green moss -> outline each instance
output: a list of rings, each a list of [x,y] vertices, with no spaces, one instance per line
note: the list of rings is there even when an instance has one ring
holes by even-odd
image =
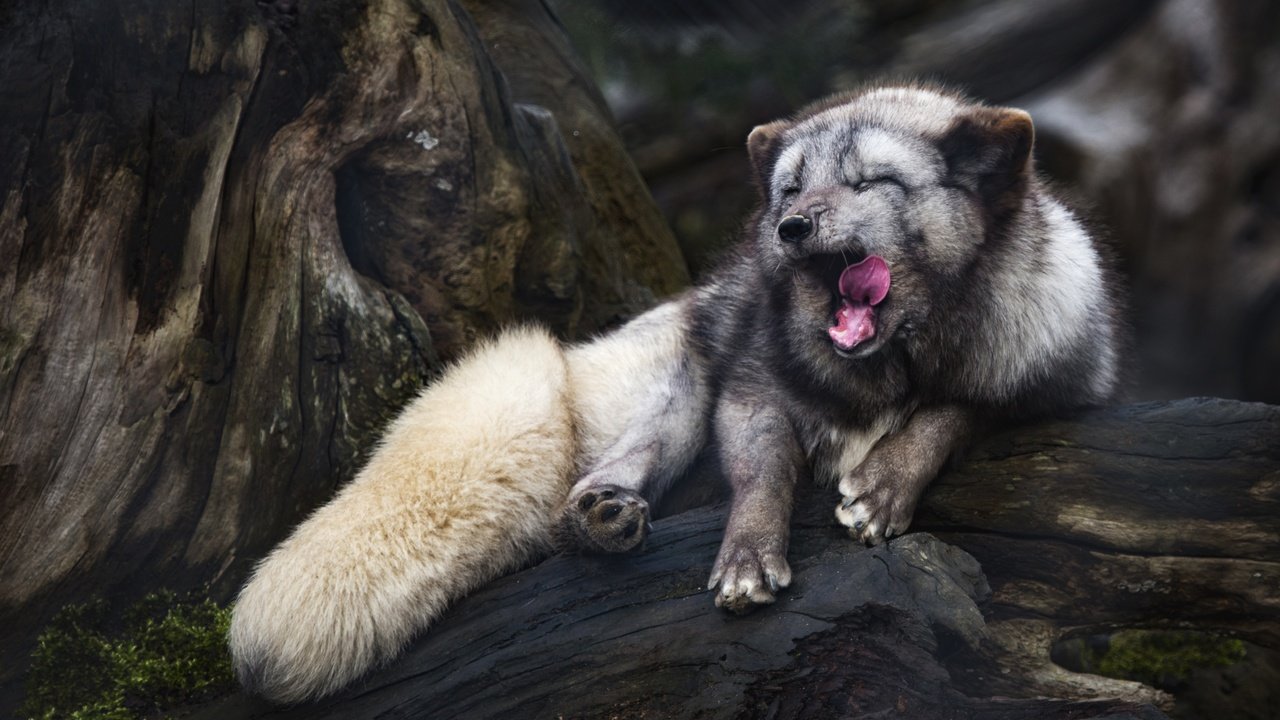
[[[0,374],[7,374],[13,370],[22,354],[26,351],[30,344],[30,335],[21,334],[11,329],[0,327]]]
[[[180,599],[171,593],[153,593],[116,616],[102,600],[64,607],[39,636],[28,673],[25,702],[20,716],[45,720],[103,718],[109,720],[164,716],[170,709],[198,702],[233,691],[235,682],[226,643],[231,610],[207,600]]]
[[[1154,686],[1168,688],[1186,682],[1193,670],[1200,668],[1221,667],[1234,664],[1244,659],[1246,651],[1242,641],[1199,632],[1171,632],[1130,630],[1118,632],[1111,636],[1105,650],[1093,651],[1086,662],[1090,672],[1110,677],[1139,681]]]

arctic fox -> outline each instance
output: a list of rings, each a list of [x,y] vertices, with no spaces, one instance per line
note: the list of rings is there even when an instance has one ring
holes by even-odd
[[[1032,167],[1032,119],[1020,110],[987,106],[934,88],[909,85],[870,88],[822,101],[792,118],[757,127],[747,140],[761,200],[739,244],[701,285],[589,344],[565,348],[537,329],[511,331],[458,364],[404,411],[358,478],[306,521],[259,566],[236,602],[231,631],[232,656],[244,686],[282,703],[330,694],[396,653],[453,599],[556,545],[591,551],[624,552],[640,545],[649,531],[649,509],[710,443],[733,490],[725,537],[709,581],[717,605],[738,613],[769,602],[792,580],[786,557],[793,486],[805,476],[838,488],[835,517],[856,540],[875,544],[906,530],[923,489],[977,425],[989,420],[1020,418],[1106,402],[1115,393],[1124,337],[1117,288],[1098,246],[1074,215],[1047,191]]]

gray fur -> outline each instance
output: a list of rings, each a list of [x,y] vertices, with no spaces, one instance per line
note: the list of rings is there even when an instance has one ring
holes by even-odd
[[[624,552],[641,546],[649,529],[649,509],[689,467],[704,446],[711,388],[705,375],[706,365],[690,345],[692,295],[656,307],[617,331],[571,350],[569,364],[575,390],[575,408],[579,426],[579,479],[570,492],[554,529],[555,542],[561,549],[594,552]]]
[[[785,558],[793,483],[804,476],[839,487],[838,519],[856,539],[874,544],[905,530],[922,490],[977,425],[1105,403],[1116,392],[1123,334],[1116,285],[1095,240],[1033,173],[1031,119],[1022,111],[989,107],[934,88],[904,86],[872,88],[818,104],[793,118],[757,128],[747,142],[761,191],[761,203],[729,259],[697,289],[662,311],[687,340],[635,399],[636,414],[606,449],[582,457],[584,472],[563,512],[562,526],[591,526],[574,503],[601,486],[619,485],[653,503],[708,439],[714,443],[734,492],[725,538],[710,579],[718,605],[739,612],[768,601],[791,580]],[[875,336],[848,351],[838,350],[826,333],[839,300],[835,286],[841,270],[869,255],[884,257],[893,275],[888,297],[875,310]],[[779,238],[779,221],[794,214],[813,219],[813,231],[800,241]]]

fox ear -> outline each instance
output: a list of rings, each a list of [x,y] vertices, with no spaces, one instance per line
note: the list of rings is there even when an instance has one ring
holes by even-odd
[[[755,174],[758,184],[763,188],[767,188],[781,148],[781,139],[784,132],[792,126],[789,122],[782,120],[757,126],[752,130],[747,139],[747,149]]]
[[[941,141],[941,148],[952,176],[974,187],[991,201],[1010,190],[1021,185],[1032,172],[1032,150],[1034,143],[1034,126],[1030,115],[1023,110],[1011,108],[987,108],[983,107],[968,113],[956,120]]]

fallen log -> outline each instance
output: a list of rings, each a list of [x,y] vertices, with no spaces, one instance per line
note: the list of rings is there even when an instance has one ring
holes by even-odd
[[[1280,643],[1280,407],[1220,400],[1188,400],[1114,408],[998,433],[979,443],[959,466],[939,479],[922,504],[915,532],[870,550],[852,543],[831,520],[834,492],[808,487],[799,496],[790,554],[796,581],[773,605],[741,619],[716,611],[704,585],[721,536],[723,505],[701,507],[659,520],[644,552],[628,557],[556,557],[499,581],[464,601],[399,659],[338,696],[314,705],[278,710],[241,696],[205,709],[199,717],[346,718],[369,717],[649,717],[1162,718],[1170,697],[1138,683],[1070,672],[1050,662],[1050,646],[1061,638],[1119,628],[1172,627],[1225,632],[1271,648]]]

